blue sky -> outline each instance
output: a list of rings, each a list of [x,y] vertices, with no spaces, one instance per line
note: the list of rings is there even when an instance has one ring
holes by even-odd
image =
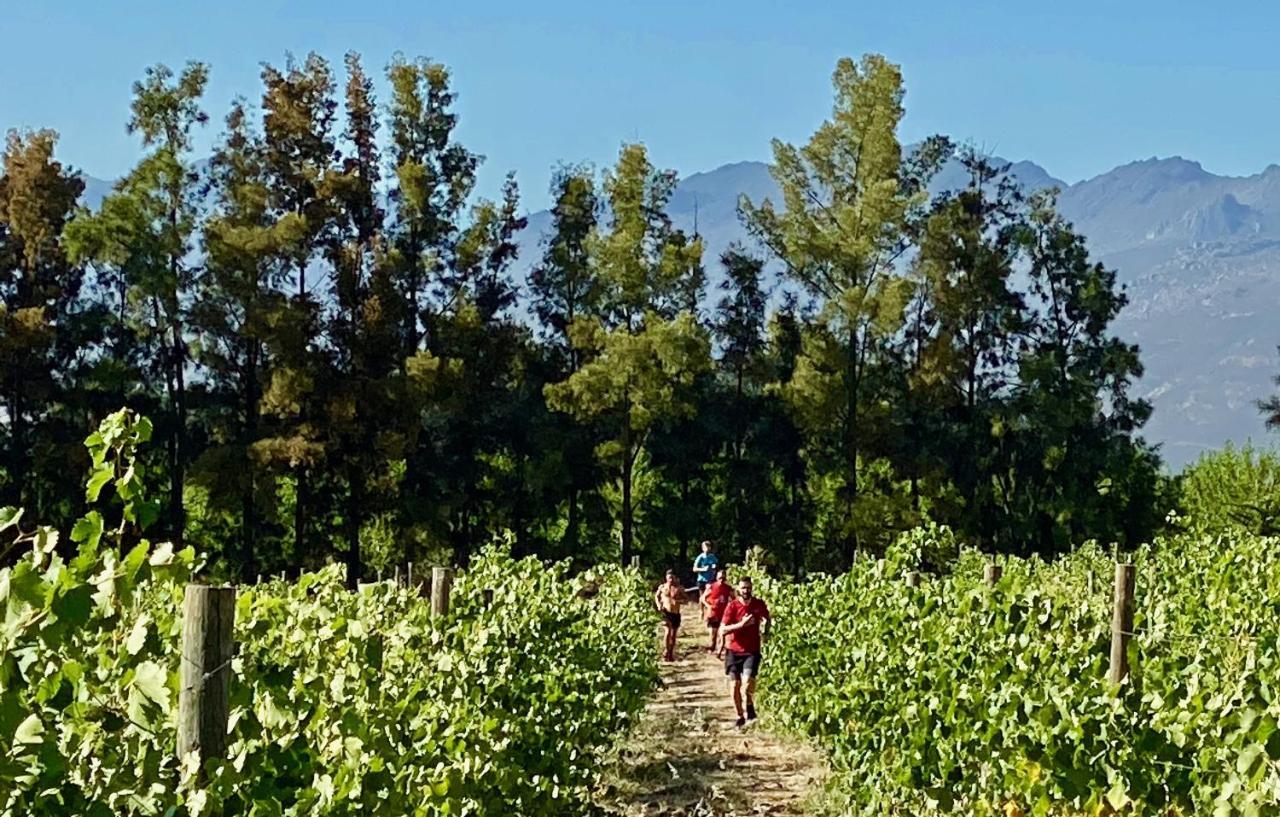
[[[642,139],[660,164],[688,174],[742,159],[768,159],[771,137],[802,141],[830,109],[829,73],[837,57],[878,50],[903,65],[907,84],[906,140],[941,131],[1015,159],[1029,158],[1071,182],[1134,159],[1175,154],[1198,160],[1210,171],[1244,176],[1280,159],[1280,7],[1269,3],[1093,2],[933,2],[716,2],[492,2],[298,1],[0,0],[0,128],[49,126],[62,132],[62,158],[93,175],[110,178],[126,170],[138,152],[124,128],[131,83],[150,63],[202,59],[213,67],[207,107],[215,121],[203,138],[205,149],[216,138],[225,109],[234,96],[257,97],[260,63],[315,50],[338,64],[348,48],[362,52],[370,69],[382,68],[394,53],[440,59],[454,70],[464,143],[486,157],[481,191],[493,194],[506,170],[516,170],[531,210],[544,206],[551,167],[561,160],[609,163],[623,141]]]

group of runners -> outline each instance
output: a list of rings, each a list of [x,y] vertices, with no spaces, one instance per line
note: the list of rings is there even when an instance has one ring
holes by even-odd
[[[693,570],[697,580],[698,604],[711,636],[707,651],[723,659],[726,675],[731,679],[732,695],[739,728],[756,718],[754,697],[762,656],[762,642],[768,635],[772,620],[766,602],[754,595],[752,579],[747,576],[741,578],[735,591],[710,542],[702,542],[700,552],[693,562]],[[687,594],[675,570],[667,570],[664,581],[655,591],[655,604],[665,620],[665,636],[662,659],[674,662],[677,638]]]

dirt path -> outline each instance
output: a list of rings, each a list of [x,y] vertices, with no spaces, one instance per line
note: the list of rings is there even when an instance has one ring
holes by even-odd
[[[599,800],[609,814],[634,817],[662,815],[697,817],[741,817],[748,815],[813,815],[820,812],[820,797],[824,768],[821,758],[808,747],[770,733],[768,712],[761,708],[761,719],[740,730],[735,727],[735,713],[721,662],[706,651],[708,633],[695,605],[685,607],[676,662],[662,665],[662,683],[633,733],[618,752],[606,775],[606,784]],[[764,673],[771,671],[766,657]]]

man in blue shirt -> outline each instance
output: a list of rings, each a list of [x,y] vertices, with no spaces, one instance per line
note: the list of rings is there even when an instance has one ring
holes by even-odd
[[[700,601],[706,589],[714,580],[719,563],[719,559],[712,551],[712,545],[710,541],[702,541],[701,546],[701,553],[694,559],[693,570],[696,576]]]

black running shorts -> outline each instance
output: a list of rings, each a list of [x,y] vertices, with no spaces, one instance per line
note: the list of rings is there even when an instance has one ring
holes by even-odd
[[[745,653],[727,650],[725,654],[725,667],[726,675],[736,678],[745,677],[757,677],[762,659],[761,653]]]

